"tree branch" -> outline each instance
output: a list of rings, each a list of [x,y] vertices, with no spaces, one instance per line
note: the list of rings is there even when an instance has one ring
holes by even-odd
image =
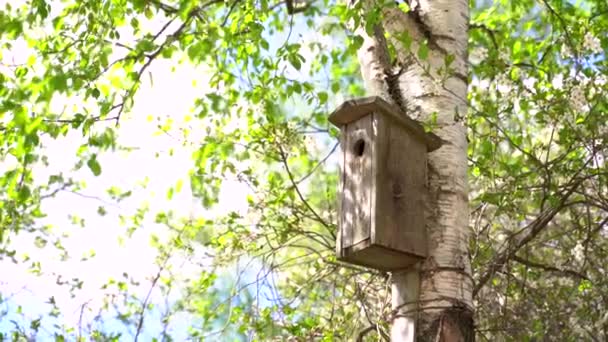
[[[290,169],[288,165],[287,158],[282,147],[278,143],[278,148],[280,153],[281,159],[284,166],[288,175],[288,177],[292,185],[298,196],[303,203],[308,209],[315,217],[317,221],[321,223],[324,226],[329,228],[330,226],[324,219],[320,217],[316,211],[315,211],[304,197],[299,189],[298,185],[295,181]]]
[[[512,256],[512,260],[529,267],[543,269],[541,270],[557,273],[566,276],[584,279],[585,280],[590,280],[587,276],[583,274],[570,269],[562,269],[552,266],[542,264],[531,261],[520,257],[516,255]]]
[[[583,179],[573,179],[571,185],[561,197],[558,204],[554,207],[541,212],[538,217],[524,228],[510,237],[505,248],[495,256],[488,269],[481,275],[477,284],[475,284],[473,291],[473,298],[477,295],[480,290],[495,273],[502,268],[507,261],[513,258],[518,251],[530,241],[543,231],[551,221],[566,205],[567,200],[574,192],[578,186],[582,183]]]
[[[578,52],[573,43],[572,39],[568,30],[568,26],[567,24],[561,15],[555,11],[547,1],[548,0],[540,0],[547,8],[551,14],[555,16],[557,18],[560,23],[565,34],[565,36],[569,46],[576,57],[578,60]]]

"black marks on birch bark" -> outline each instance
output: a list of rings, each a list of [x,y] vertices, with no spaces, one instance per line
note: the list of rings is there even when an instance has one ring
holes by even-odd
[[[432,320],[421,320],[417,333],[416,340],[422,342],[475,342],[475,328],[472,310],[463,303],[457,301],[453,301],[452,307],[445,309],[439,314],[434,316]]]

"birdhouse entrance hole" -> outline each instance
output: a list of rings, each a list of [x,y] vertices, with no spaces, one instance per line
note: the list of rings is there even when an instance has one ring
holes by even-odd
[[[364,154],[365,148],[365,141],[362,139],[358,139],[355,143],[353,148],[356,156],[360,157]]]

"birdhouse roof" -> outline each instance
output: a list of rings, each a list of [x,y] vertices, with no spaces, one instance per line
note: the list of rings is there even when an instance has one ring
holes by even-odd
[[[414,120],[406,116],[400,108],[388,102],[377,96],[365,97],[348,100],[341,104],[329,117],[329,121],[336,126],[340,127],[357,120],[364,116],[373,112],[377,113],[381,113],[390,117],[412,134],[425,142],[429,152],[436,150],[442,145],[442,140],[435,134],[425,132],[422,126]]]

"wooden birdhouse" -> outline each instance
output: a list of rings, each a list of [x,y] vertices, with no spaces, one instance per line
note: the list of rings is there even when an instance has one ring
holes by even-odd
[[[345,102],[330,115],[329,121],[341,129],[341,169],[339,201],[339,233],[337,239],[336,253],[339,260],[350,263],[387,271],[406,268],[427,256],[427,247],[425,225],[426,169],[427,153],[441,147],[441,139],[432,133],[426,133],[421,125],[409,118],[397,107],[377,97],[366,97]]]

